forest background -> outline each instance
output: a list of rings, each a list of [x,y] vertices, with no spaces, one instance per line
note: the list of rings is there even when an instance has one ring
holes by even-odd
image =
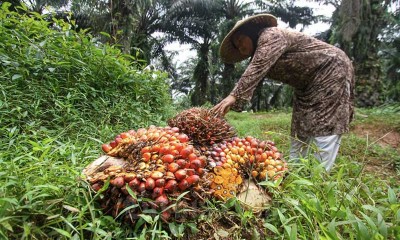
[[[276,1],[241,1],[237,0],[223,1],[157,1],[143,0],[129,1],[43,1],[26,1],[31,10],[53,17],[73,21],[76,30],[86,29],[101,42],[118,45],[123,52],[144,60],[143,65],[152,64],[155,68],[168,72],[171,89],[174,99],[184,106],[198,106],[207,103],[215,104],[230,92],[246,66],[246,62],[237,65],[223,64],[218,57],[219,42],[238,20],[250,15],[267,12],[277,16],[280,21],[289,27],[302,30],[308,26],[322,22],[330,26],[328,30],[318,33],[315,37],[343,49],[353,61],[356,71],[356,104],[360,107],[369,107],[400,101],[399,72],[399,1],[387,0],[361,1],[343,0],[312,1],[313,3],[328,5],[334,10],[331,18],[321,15],[315,15],[313,9],[305,6],[299,6],[294,0]],[[280,107],[290,107],[292,92],[291,87],[265,80],[261,82],[252,100],[251,109],[257,111]],[[190,45],[197,55],[178,65],[174,56],[177,52],[166,51],[166,46],[173,42]],[[16,6],[20,1],[10,1]],[[69,13],[58,9],[70,9]]]

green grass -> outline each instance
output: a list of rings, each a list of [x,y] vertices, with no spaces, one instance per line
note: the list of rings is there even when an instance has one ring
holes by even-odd
[[[305,159],[300,163],[290,165],[291,172],[279,187],[277,183],[264,183],[273,196],[273,202],[262,216],[243,210],[234,201],[224,204],[212,201],[203,209],[197,220],[180,223],[163,224],[156,218],[144,217],[146,223],[138,230],[120,224],[109,216],[104,216],[98,208],[95,199],[97,198],[80,177],[81,170],[89,163],[101,155],[100,145],[111,138],[113,134],[121,130],[111,126],[104,126],[97,132],[93,132],[94,126],[87,122],[87,131],[83,128],[73,134],[69,131],[42,129],[32,129],[22,132],[16,128],[0,128],[4,135],[0,140],[0,239],[167,239],[167,235],[174,239],[192,239],[196,237],[217,234],[223,236],[227,234],[234,239],[245,238],[259,234],[260,238],[279,239],[398,239],[400,232],[400,218],[399,185],[394,175],[383,179],[372,172],[362,172],[363,165],[369,158],[377,158],[389,162],[394,160],[388,151],[376,144],[368,145],[366,140],[350,133],[344,137],[341,152],[336,165],[330,174],[325,173],[323,169],[316,161]],[[241,136],[251,135],[256,137],[275,141],[279,149],[285,152],[288,148],[290,114],[283,112],[275,113],[229,113],[228,119],[237,129]],[[376,114],[374,122],[383,122],[393,116]]]

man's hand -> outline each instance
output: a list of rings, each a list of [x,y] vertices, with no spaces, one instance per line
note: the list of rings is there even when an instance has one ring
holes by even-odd
[[[234,104],[236,100],[235,96],[229,95],[219,103],[212,108],[211,111],[216,113],[222,116],[226,116],[224,115],[230,110],[230,106]]]

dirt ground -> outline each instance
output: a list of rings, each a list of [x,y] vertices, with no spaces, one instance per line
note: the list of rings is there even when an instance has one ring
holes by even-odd
[[[372,125],[366,124],[358,124],[351,129],[351,132],[355,134],[359,137],[368,139],[369,144],[378,144],[383,147],[387,147],[395,149],[400,155],[400,132],[382,125],[376,124]],[[387,179],[394,176],[400,183],[400,177],[396,172],[394,166],[386,161],[375,158],[370,158],[366,164],[364,171],[378,176],[383,179]],[[382,169],[386,169],[386,171],[382,171]],[[386,166],[384,168],[381,166]]]

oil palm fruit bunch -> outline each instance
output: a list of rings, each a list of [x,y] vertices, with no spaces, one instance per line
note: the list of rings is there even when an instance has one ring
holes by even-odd
[[[103,169],[99,169],[101,174],[87,176],[87,179],[91,182],[93,190],[97,191],[103,187],[106,182],[106,178],[110,178],[110,185],[104,193],[103,209],[114,216],[116,216],[125,208],[137,202],[129,192],[137,196],[152,200],[153,201],[143,202],[141,208],[151,207],[159,210],[163,210],[171,203],[170,199],[175,197],[183,192],[193,188],[198,189],[199,181],[205,172],[205,168],[207,164],[205,157],[200,157],[199,151],[190,143],[187,135],[180,132],[178,128],[174,127],[159,127],[151,126],[148,128],[141,128],[136,130],[131,130],[117,135],[113,141],[102,145],[102,149],[108,156],[115,157],[119,159],[123,158],[126,163],[113,166],[108,166]],[[128,214],[130,219],[139,213],[137,209],[133,209],[126,212],[125,218]]]
[[[200,151],[206,156],[208,164],[206,167],[208,170],[205,179],[209,182],[205,183],[214,197],[224,200],[236,195],[240,191],[243,182],[243,178],[252,178],[258,182],[269,180],[275,180],[282,177],[287,170],[287,163],[285,162],[272,141],[261,141],[253,137],[249,136],[245,138],[235,137],[207,148],[200,148]]]
[[[202,107],[195,107],[183,111],[178,114],[174,117],[168,120],[168,125],[171,127],[175,127],[179,128],[182,132],[188,135],[195,145],[203,145],[201,146],[210,145],[220,142],[226,139],[236,136],[236,132],[234,128],[223,118],[209,109]]]

